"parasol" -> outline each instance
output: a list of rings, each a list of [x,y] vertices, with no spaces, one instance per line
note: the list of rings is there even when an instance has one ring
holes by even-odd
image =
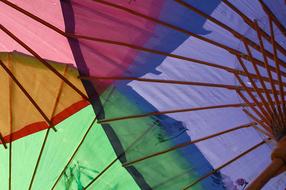
[[[286,29],[285,22],[286,6],[284,1],[255,0],[251,1],[225,0],[200,1],[190,0],[102,0],[40,1],[30,2],[1,0],[0,7],[1,65],[1,102],[0,111],[1,132],[0,139],[4,147],[0,150],[1,168],[1,189],[190,189],[285,189],[285,114],[285,75],[286,49],[285,45]]]

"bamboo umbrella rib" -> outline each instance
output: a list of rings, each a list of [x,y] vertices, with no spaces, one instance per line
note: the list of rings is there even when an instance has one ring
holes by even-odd
[[[9,146],[9,169],[8,184],[8,189],[11,190],[12,188],[12,141],[11,139]]]
[[[89,100],[89,98],[80,90],[72,83],[66,78],[62,75],[52,66],[38,54],[26,44],[22,41],[10,31],[2,25],[0,23],[0,29],[15,41],[20,45],[34,56],[45,66],[51,71],[58,77],[62,80],[76,92],[82,97],[87,100]]]
[[[223,131],[204,137],[194,140],[187,141],[183,143],[178,144],[167,149],[150,154],[139,158],[122,164],[124,168],[134,164],[151,158],[165,154],[169,152],[174,151],[178,149],[183,148],[190,145],[203,141],[219,136],[225,134],[241,129],[246,128],[252,127],[254,125],[258,125],[254,122],[246,124],[245,124]]]
[[[239,33],[230,27],[223,23],[211,16],[205,13],[191,5],[181,0],[174,0],[174,1],[183,6],[187,8],[201,16],[207,19],[224,29],[231,33],[238,39],[245,38],[245,41],[251,46],[257,50],[260,51],[260,49],[259,45],[255,42]],[[273,59],[274,55],[270,52],[266,50],[265,49],[265,53],[269,58]],[[285,51],[283,51],[284,55],[286,55]],[[281,60],[278,61],[280,61],[283,63],[285,63]]]
[[[130,119],[134,119],[146,117],[151,116],[169,114],[174,113],[189,112],[196,111],[213,109],[226,108],[237,108],[245,106],[248,106],[244,103],[239,103],[237,104],[231,104],[217,105],[213,106],[199,107],[185,109],[181,109],[162,111],[150,112],[142,114],[132,115],[121,117],[110,118],[108,119],[99,120],[98,123],[102,124],[106,123],[110,123],[116,121],[120,121]]]
[[[109,44],[128,47],[129,48],[135,49],[151,53],[162,55],[184,60],[198,63],[216,67],[221,69],[225,69],[228,71],[230,70],[226,67],[220,65],[210,64],[207,62],[186,57],[174,54],[172,54],[142,47],[137,46],[130,44],[122,42],[113,41],[105,39],[97,38],[89,36],[75,34],[67,33],[64,32],[55,26],[47,22],[32,14],[25,10],[10,2],[6,0],[0,0],[1,1],[6,4],[20,12],[40,23],[60,34],[68,38],[77,39],[82,39],[99,42]],[[249,59],[249,57],[241,52],[238,51],[234,49],[231,49],[227,48],[226,50],[236,55],[240,55],[245,59]],[[259,66],[264,67],[264,66],[263,62],[257,59],[255,59],[255,61]],[[110,3],[101,1],[97,1],[95,2],[101,3],[108,4],[109,6],[113,5],[113,4],[109,5]],[[126,8],[116,5],[116,8],[125,9],[127,9]],[[281,70],[282,75],[286,77],[286,72],[282,71]],[[128,9],[124,11],[130,10],[133,14],[135,11]],[[271,66],[271,70],[275,71],[275,68]],[[208,42],[212,42],[213,41],[208,39],[207,43]],[[152,19],[151,16],[150,19]]]
[[[191,171],[195,171],[194,170],[193,168],[190,168],[181,173],[177,175],[173,176],[170,178],[165,179],[162,183],[161,181],[160,183],[153,186],[152,185],[152,189],[157,190],[158,188],[159,190],[161,186],[164,185],[169,184],[167,183],[172,184],[172,181],[183,176],[188,175],[189,175],[190,170]]]
[[[271,115],[270,117],[269,113],[271,113],[271,109],[267,103],[263,95],[257,90],[258,88],[254,80],[248,75],[248,71],[242,59],[238,56],[237,57],[237,58],[240,64],[247,75],[248,78],[256,91],[256,92],[263,103],[263,104],[268,111],[268,113],[266,112],[265,118],[266,116],[269,119],[271,119]],[[240,77],[241,76],[237,75],[236,76],[241,84],[241,82],[243,83]],[[260,110],[262,109],[264,110],[262,105],[260,108]],[[244,86],[245,88],[246,86],[244,84],[243,84]]]
[[[206,87],[223,88],[231,90],[245,90],[242,86],[230,85],[225,84],[207,83],[202,82],[186,81],[169,80],[159,79],[142,78],[128,77],[111,77],[114,78],[117,80],[131,80],[143,82],[159,83],[172,84],[185,85],[202,86]],[[258,88],[257,90],[260,92],[268,93],[272,93],[273,92],[269,89]],[[94,78],[92,77],[78,77],[85,80],[87,79],[89,80]],[[251,87],[246,88],[251,91],[255,91],[255,89]],[[95,77],[95,78],[99,79],[103,79],[105,78],[103,77]],[[106,78],[104,79],[110,80],[112,79],[110,78]],[[279,93],[281,92],[276,92]]]
[[[189,185],[183,188],[183,190],[185,190],[191,188],[191,187],[205,179],[215,173],[227,166],[244,156],[253,151],[259,147],[266,143],[266,140],[263,141],[248,149],[232,159],[218,167],[205,175],[199,178]]]
[[[45,145],[47,141],[48,136],[50,131],[50,129],[47,129],[47,133],[46,131],[42,146],[41,147],[39,155],[34,169],[33,172],[29,185],[29,188],[27,189],[31,190],[33,185],[34,180],[36,175],[37,170],[42,156],[42,154],[44,150]]]
[[[259,0],[260,3],[262,7],[267,14],[276,25],[279,29],[284,35],[286,38],[286,29],[283,25],[279,20],[268,7],[262,0]]]
[[[273,93],[275,102],[279,102],[278,97],[276,93],[276,88],[273,82],[273,77],[271,72],[269,68],[269,64],[268,60],[266,56],[265,49],[261,34],[258,28],[258,24],[256,20],[255,23],[257,34],[259,41],[261,49],[262,54],[264,59],[265,67],[267,71],[270,81],[271,89]],[[279,114],[278,119],[282,121],[280,117],[281,116],[284,114],[282,112],[279,105],[277,104]],[[274,107],[274,113],[276,112],[275,105]],[[277,67],[276,66],[276,70],[277,72]],[[275,73],[277,74],[279,73]]]
[[[41,160],[43,152],[45,148],[46,142],[47,144],[48,137],[50,133],[50,128],[46,131],[45,135],[41,148],[40,152],[37,159],[35,167],[33,171],[32,177],[29,186],[29,190],[32,189],[33,183],[38,170],[37,170]],[[53,118],[55,114],[56,108],[59,102],[61,93],[62,93],[63,88],[64,84],[64,82],[62,79],[61,81],[58,92],[56,96],[56,99],[54,104],[53,107],[51,118]],[[67,64],[66,66],[65,64],[63,76],[65,76],[68,68]]]
[[[266,134],[267,136],[273,138],[272,132],[272,128],[264,124],[265,123],[257,118],[247,110],[245,109],[242,110],[252,119],[252,120],[256,122],[261,126],[267,131]]]
[[[253,128],[264,135],[272,139],[274,139],[274,136],[270,133],[266,131],[265,130],[260,128],[261,127],[255,126]]]
[[[56,132],[56,130],[53,125],[49,118],[47,116],[40,107],[30,95],[17,79],[11,71],[6,67],[4,63],[0,60],[0,65],[9,76],[20,89],[23,93],[28,99],[36,109],[41,115],[48,124],[50,128],[51,126]]]
[[[274,54],[274,60],[276,68],[276,71],[278,79],[280,90],[283,89],[282,90],[284,89],[282,83],[282,79],[280,69],[280,67],[278,63],[277,56],[276,44],[274,43],[275,41],[275,36],[273,27],[273,23],[271,19],[271,17],[267,17],[269,18],[269,22],[271,37],[271,41]],[[285,110],[283,110],[284,106],[283,105],[285,105],[285,101],[284,92],[282,92],[280,91],[280,98],[283,103],[282,106],[282,109],[285,113]]]
[[[208,83],[202,82],[186,81],[168,80],[155,79],[145,78],[139,78],[125,77],[127,78],[122,78],[120,79],[127,80],[131,80],[143,82],[159,83],[172,84],[185,85],[200,86],[209,87],[220,88],[224,88],[230,90],[245,90],[243,86],[230,85],[226,84]],[[257,90],[260,92],[267,93],[265,92],[273,94],[272,93],[272,91],[269,89],[258,88]],[[252,91],[256,91],[255,89],[251,87],[247,87],[248,90]],[[273,92],[275,93],[280,93],[277,91]],[[84,77],[82,77],[82,79],[87,79]]]
[[[110,166],[113,166],[119,158],[120,157],[117,157],[105,167],[104,170],[103,170],[93,179],[92,179],[91,183],[90,181],[86,187],[84,187],[84,190],[86,190],[88,188],[97,180],[108,170],[112,167]],[[122,156],[121,154],[120,156]]]
[[[5,141],[1,133],[0,134],[0,140],[4,148],[7,149],[7,146]]]
[[[271,122],[272,121],[268,121],[267,118],[266,118],[256,109],[254,105],[252,105],[249,101],[241,92],[241,91],[238,90],[236,91],[238,94],[247,105],[259,116],[261,120],[267,124],[267,126],[269,126],[270,128]]]
[[[118,81],[125,80],[134,80],[144,82],[158,82],[167,83],[172,84],[170,83],[177,84],[186,84],[186,86],[188,82],[186,81],[169,80],[165,79],[153,79],[141,78],[133,77],[115,76],[78,76],[79,79],[84,80],[120,80]],[[248,76],[254,79],[258,79],[259,77],[259,76],[252,73],[247,73],[244,71],[237,70],[229,68],[231,70],[227,71],[233,74],[238,74],[244,76]],[[268,78],[261,76],[260,75],[261,80],[263,80],[267,82],[270,82]],[[279,81],[275,80],[273,80],[275,84],[279,84]],[[281,86],[286,86],[286,83],[282,82]]]
[[[56,113],[56,109],[60,99],[60,94],[61,96],[64,85],[65,84],[63,80],[61,80],[61,81],[58,92],[56,98],[52,111],[52,113],[51,118],[52,118],[54,117]],[[68,67],[68,65],[64,65],[64,71],[63,76],[65,77],[67,73]]]
[[[12,188],[12,149],[13,131],[13,114],[12,99],[13,95],[12,97],[13,88],[12,90],[13,81],[10,76],[9,78],[9,119],[10,131],[9,148],[9,170],[8,185],[8,189],[11,190]],[[10,69],[11,73],[13,70],[13,64],[11,62],[11,56],[12,55],[8,54],[8,69]]]
[[[58,177],[57,178],[54,184],[51,189],[53,190],[56,186],[64,173],[68,166],[71,162],[74,157],[85,140],[87,136],[94,124],[97,118],[95,117],[92,121],[84,135],[82,139],[81,140],[73,153],[65,166]]]
[[[182,109],[178,109],[163,111],[149,112],[141,114],[131,115],[127,116],[110,118],[99,120],[98,119],[98,123],[102,124],[106,123],[110,123],[115,121],[119,121],[123,120],[141,118],[151,116],[159,115],[176,113],[185,112],[197,111],[201,110],[214,109],[223,108],[227,108],[232,107],[230,108],[241,107],[252,107],[257,106],[257,104],[248,102],[248,103],[229,104],[219,105],[209,106],[203,107],[199,107]],[[259,101],[259,105],[264,105],[264,103],[260,102]],[[279,104],[282,104],[280,101]],[[262,114],[261,117],[263,117]],[[268,102],[267,104],[269,104]]]
[[[231,3],[227,0],[222,0],[222,2],[226,5],[242,18],[246,24],[247,24],[253,29],[255,29],[254,22],[255,21],[253,21],[246,15],[237,8]],[[271,38],[268,33],[264,31],[260,26],[259,28],[258,28],[264,38],[268,40],[270,42],[271,42]],[[285,55],[286,55],[286,49],[277,42],[275,40],[275,47],[276,45],[278,49]]]
[[[238,107],[236,108],[243,107],[253,107],[259,105],[265,105],[261,102],[258,102],[258,104],[248,102],[248,103],[229,104],[218,105],[201,107],[190,108],[182,109],[178,109],[162,111],[149,112],[141,114],[129,115],[127,116],[110,118],[98,120],[98,123],[102,124],[107,123],[124,120],[131,119],[143,118],[144,117],[160,115],[167,114],[177,113],[184,112],[188,112],[195,111],[212,109],[225,108],[233,108]],[[279,104],[282,104],[280,101]],[[262,114],[261,117],[263,117]]]

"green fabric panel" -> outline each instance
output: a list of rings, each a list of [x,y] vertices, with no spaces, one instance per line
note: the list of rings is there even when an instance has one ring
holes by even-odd
[[[128,162],[156,152],[167,149],[172,146],[174,146],[171,141],[164,140],[170,138],[165,132],[160,123],[158,122],[156,117],[152,116],[153,117],[148,117],[133,119],[111,122],[110,125],[115,132],[126,152],[126,158]],[[179,189],[189,184],[202,176],[197,172],[199,165],[191,165],[180,153],[180,151],[172,151],[172,152],[159,156],[150,159],[133,165],[143,176],[145,180],[149,185],[152,188],[168,190]],[[133,102],[133,100],[128,99],[115,89],[108,89],[101,97],[102,102],[104,102],[105,114],[105,118],[113,118],[131,115],[141,114],[145,112],[137,102]],[[202,189],[202,186],[198,185],[194,189]],[[191,156],[195,156],[195,154]]]
[[[50,130],[47,142],[35,178],[32,189],[37,190],[47,190],[51,188],[60,174],[83,137],[95,116],[92,107],[88,106],[70,117],[56,126],[57,132]],[[63,190],[79,190],[83,187],[79,184],[86,185],[92,179],[112,160],[116,157],[116,156],[100,124],[94,124],[81,147],[59,183],[57,184],[56,189]],[[42,131],[14,141],[12,145],[13,154],[12,159],[12,190],[21,190],[28,189],[32,175],[46,131]],[[138,189],[137,185],[127,171],[117,162],[108,173],[100,178],[100,184],[95,184],[100,190],[111,189],[114,187],[121,189]],[[8,189],[9,149],[4,149],[4,147],[0,147],[0,189],[4,190]]]
[[[65,174],[61,179],[56,189],[62,189],[69,185],[71,189],[80,189],[88,184],[91,180],[97,176],[99,172],[103,170],[110,162],[116,158],[116,156],[108,140],[106,135],[101,126],[102,125],[95,124],[87,136],[84,142],[65,173]],[[112,189],[115,187],[118,189],[133,189],[135,190],[139,188],[131,176],[128,173],[121,165],[118,160],[115,165],[111,169],[112,173],[107,173],[101,176],[98,180],[100,183],[95,183],[98,189]],[[93,189],[92,187],[88,189]]]
[[[47,142],[45,146],[45,150],[43,153],[33,187],[33,189],[51,189],[57,178],[62,171],[64,167],[67,163],[73,152],[77,147],[91,123],[94,117],[94,114],[91,107],[88,107],[83,110],[72,116],[68,119],[56,126],[58,130],[57,132],[50,130]],[[44,183],[46,188],[42,188]]]
[[[2,190],[8,189],[8,173],[9,157],[9,151],[8,149],[4,149],[3,145],[0,145],[0,180],[1,178],[0,183],[0,189],[4,189]]]
[[[39,132],[32,135],[26,136],[27,137],[12,142],[12,189],[16,190],[21,189],[28,189],[32,175],[37,159],[37,155],[39,154],[40,150],[40,146],[43,140],[44,136],[44,131]],[[9,154],[9,152],[7,149],[7,154]]]
[[[126,170],[122,169],[122,165],[121,165],[120,161],[118,161],[110,167],[99,179],[92,184],[88,190],[133,190],[137,190],[141,189],[139,188],[132,179],[132,184],[130,178],[124,177],[122,176],[129,176],[131,177]]]

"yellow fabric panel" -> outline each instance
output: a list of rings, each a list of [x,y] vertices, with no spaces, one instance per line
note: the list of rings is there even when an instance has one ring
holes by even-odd
[[[9,79],[8,75],[4,75],[2,69],[0,69],[0,85],[1,89],[0,94],[0,131],[3,136],[5,136],[5,134],[8,134],[10,130],[9,131],[10,121],[10,116],[9,112],[10,108],[9,103]],[[0,58],[7,60],[7,55],[4,55]]]
[[[64,109],[69,106],[70,106],[70,102],[77,102],[81,100],[82,100],[82,98],[74,92],[75,91],[66,84],[64,82],[63,85],[62,90],[59,97],[59,101],[56,108],[55,113],[56,114],[60,113]],[[85,90],[83,86],[78,84],[82,82],[78,79],[78,74],[77,70],[73,69],[72,67],[68,67],[67,69],[67,73],[65,77],[71,82],[74,84],[83,92],[85,91]]]
[[[0,53],[0,58],[18,80],[25,89],[35,101],[48,118],[51,120],[53,116],[63,111],[67,108],[83,99],[83,98],[67,85],[57,76],[39,61],[35,58],[16,52],[10,53]],[[0,107],[0,130],[3,136],[10,135],[10,108],[9,104],[11,97],[12,107],[12,126],[13,132],[19,131],[21,129],[35,123],[45,121],[42,116],[23,93],[17,85],[13,81],[9,88],[9,80],[12,81],[9,76],[1,66],[0,71],[0,79],[1,91],[0,96],[1,100]],[[76,69],[66,65],[49,61],[50,64],[59,72],[64,75],[78,88],[85,93],[84,87],[81,82],[77,77],[78,73]],[[57,100],[58,96],[60,97],[58,103]]]

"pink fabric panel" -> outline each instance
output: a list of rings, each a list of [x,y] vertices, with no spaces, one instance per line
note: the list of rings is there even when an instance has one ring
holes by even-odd
[[[156,24],[143,18],[127,13],[117,8],[94,1],[86,0],[74,0],[70,2],[71,3],[74,15],[75,29],[76,34],[84,35],[97,38],[111,40],[144,47],[144,44],[152,37],[154,37],[154,31]],[[128,67],[133,63],[136,56],[138,56],[139,51],[130,48],[85,40],[80,40],[79,42],[81,53],[89,70],[89,75],[94,76],[122,76]],[[108,2],[121,6],[154,18],[158,18],[164,1],[160,0],[151,0],[137,1],[135,3],[124,0],[109,0]],[[114,81],[102,81],[96,83],[98,92],[102,91]],[[67,31],[72,33],[74,31]]]
[[[71,50],[68,43],[67,39],[48,28],[19,12],[0,2],[0,23],[28,45],[41,56],[46,59],[49,59],[55,61],[67,63],[74,63],[74,61]],[[64,22],[61,8],[59,0],[45,0],[29,1],[30,3],[24,0],[11,0],[11,2],[54,25],[63,30],[64,30]],[[17,51],[29,54],[26,50],[4,33],[0,30],[0,51]]]

